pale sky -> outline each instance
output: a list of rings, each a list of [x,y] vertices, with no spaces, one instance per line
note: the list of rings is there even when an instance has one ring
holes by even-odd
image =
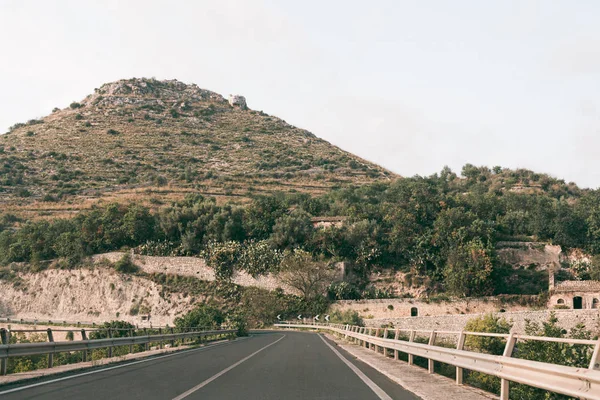
[[[152,77],[178,80],[223,94],[244,94],[250,107],[281,118],[343,148],[404,176],[433,174],[447,164],[458,173],[464,164],[528,168],[596,189],[600,182],[600,1],[588,0],[403,1],[265,0],[142,0],[0,0],[0,133],[13,124],[49,114],[53,107],[65,107],[72,101],[84,98],[103,83],[131,77]]]

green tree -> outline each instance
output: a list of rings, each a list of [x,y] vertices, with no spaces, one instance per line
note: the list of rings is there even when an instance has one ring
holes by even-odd
[[[296,210],[289,215],[285,215],[278,218],[275,223],[270,239],[275,247],[282,249],[299,247],[306,243],[311,236],[313,231],[313,227],[309,215],[305,212],[301,210]]]
[[[221,310],[213,306],[206,304],[200,304],[195,308],[183,316],[175,319],[175,326],[182,331],[187,328],[204,329],[218,329],[225,320],[223,313]]]
[[[241,247],[240,243],[232,241],[222,243],[218,242],[210,242],[202,253],[208,265],[214,269],[217,280],[225,281],[229,281],[233,275],[235,267],[241,254]]]
[[[282,263],[282,271],[279,276],[282,282],[295,289],[302,294],[303,297],[308,300],[314,300],[324,295],[327,287],[334,279],[336,271],[327,263],[321,260],[314,260],[312,255],[305,251],[296,249],[285,254]]]
[[[444,283],[447,290],[456,295],[467,297],[490,294],[493,290],[492,281],[491,277],[493,269],[492,263],[491,250],[487,247],[479,239],[475,239],[464,244],[460,244],[449,252],[446,266],[444,270]]]

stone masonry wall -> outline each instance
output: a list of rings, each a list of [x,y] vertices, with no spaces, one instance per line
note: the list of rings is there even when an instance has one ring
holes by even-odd
[[[483,314],[462,314],[460,315],[446,315],[415,317],[389,318],[369,319],[364,320],[366,326],[375,327],[380,327],[383,325],[390,325],[396,328],[406,329],[427,330],[440,330],[459,331],[464,329],[467,321]],[[583,323],[587,329],[597,334],[600,333],[599,325],[600,317],[600,312],[597,310],[553,310],[558,319],[558,323],[562,328],[569,330],[579,323]],[[549,317],[552,311],[548,310],[543,310],[539,311],[523,311],[499,313],[494,314],[500,316],[513,323],[512,333],[524,333],[525,325],[526,320],[539,323],[546,321]]]
[[[453,314],[469,314],[478,313],[497,312],[501,310],[510,311],[524,311],[530,309],[530,307],[521,305],[514,303],[504,303],[501,298],[491,297],[486,298],[470,299],[460,299],[437,302],[412,299],[383,299],[361,300],[348,300],[338,301],[332,305],[332,310],[346,311],[347,310],[356,311],[364,319],[383,319],[406,317],[411,317],[411,308],[417,308],[418,316],[433,316]]]

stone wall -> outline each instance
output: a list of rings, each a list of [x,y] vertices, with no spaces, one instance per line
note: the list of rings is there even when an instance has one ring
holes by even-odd
[[[203,259],[196,257],[163,257],[153,256],[133,255],[132,260],[141,270],[147,273],[160,273],[194,277],[201,280],[210,281],[214,281],[215,277],[214,270],[208,266]],[[278,288],[282,289],[287,293],[294,294],[298,294],[297,290],[285,284],[272,274],[261,276],[255,278],[244,271],[235,271],[232,282],[241,286],[251,286],[273,291]],[[112,263],[117,261],[126,253],[116,252],[94,255],[92,258],[94,262],[98,263],[105,259]]]
[[[431,316],[481,313],[492,312],[497,312],[501,310],[510,311],[523,311],[531,308],[527,306],[514,303],[508,303],[497,297],[486,297],[475,299],[460,299],[436,302],[413,299],[385,299],[363,300],[348,300],[338,301],[332,305],[332,310],[347,311],[347,310],[356,311],[363,319],[372,319],[410,317],[412,308],[416,308],[419,316]]]
[[[366,326],[377,327],[384,325],[390,325],[396,328],[406,329],[427,330],[440,330],[459,331],[464,329],[468,320],[484,314],[462,314],[460,315],[446,315],[415,317],[368,319],[364,320]],[[558,324],[563,328],[568,330],[581,322],[590,330],[596,334],[600,333],[599,325],[600,317],[600,312],[597,310],[555,310],[554,312],[558,319]],[[549,317],[552,311],[548,310],[542,310],[540,311],[519,311],[513,312],[495,313],[495,315],[500,316],[513,323],[512,333],[524,333],[525,325],[526,320],[539,323],[546,321]]]

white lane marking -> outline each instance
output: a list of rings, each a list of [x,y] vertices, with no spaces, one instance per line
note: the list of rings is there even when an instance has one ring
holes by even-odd
[[[248,338],[241,338],[233,341],[225,342],[194,349],[186,350],[181,351],[166,355],[154,357],[142,360],[97,370],[55,379],[38,383],[20,387],[0,392],[0,395],[3,395],[20,391],[40,386],[58,382],[92,374],[104,372],[116,369],[130,366],[146,362],[157,360],[164,358],[195,352],[203,350],[207,350],[224,345],[232,344]]]
[[[178,396],[172,400],[181,400],[187,397],[198,390],[207,385],[221,376],[244,362],[267,348],[275,344],[285,338],[286,335],[284,335],[276,341],[265,346],[246,357],[242,359],[234,364],[211,377],[201,383]]]
[[[387,393],[376,384],[368,377],[357,367],[349,361],[320,335],[319,336],[320,338],[359,378],[382,400],[393,400]]]

